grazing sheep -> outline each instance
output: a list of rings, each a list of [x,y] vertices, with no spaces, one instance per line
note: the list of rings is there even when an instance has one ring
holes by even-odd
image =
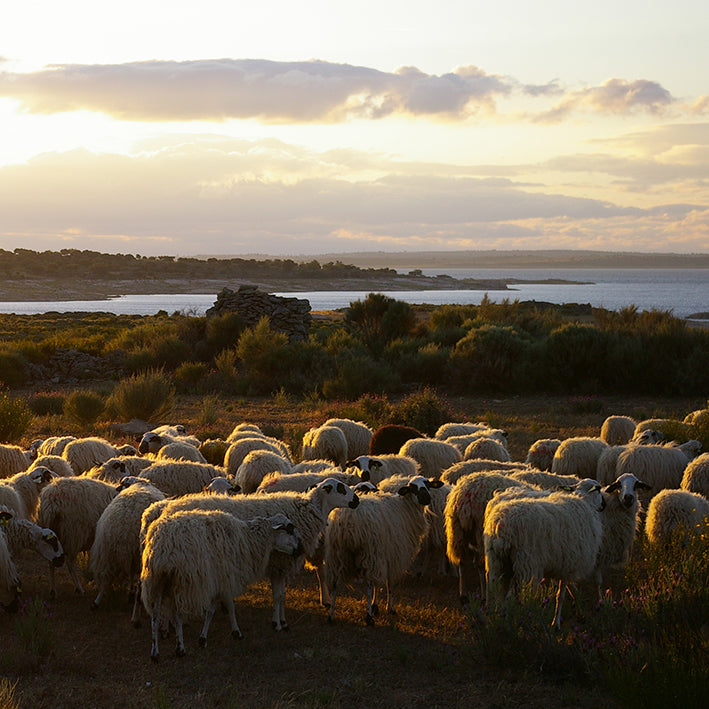
[[[336,468],[330,468],[320,472],[310,472],[286,474],[275,472],[266,476],[255,492],[261,494],[269,494],[282,491],[305,492],[329,477],[351,486],[361,482],[361,478],[356,475],[343,472]]]
[[[671,441],[673,440],[683,442],[691,439],[692,429],[691,425],[674,419],[646,419],[637,424],[633,437],[634,438],[638,437],[642,432],[649,429],[660,433],[665,441]]]
[[[617,415],[613,415],[606,418],[601,427],[600,434],[600,438],[606,442],[609,446],[615,446],[627,444],[632,439],[636,429],[637,423],[634,419],[628,416]]]
[[[595,478],[599,456],[608,447],[607,443],[599,438],[585,437],[576,437],[563,440],[553,457],[551,472],[563,475],[574,475],[580,478]]]
[[[218,602],[225,604],[230,617],[232,637],[242,637],[236,619],[233,598],[242,595],[247,587],[263,578],[273,550],[293,557],[302,553],[302,546],[292,523],[282,514],[245,521],[218,510],[190,510],[160,516],[148,529],[142,558],[141,591],[143,605],[151,616],[152,634],[151,660],[157,661],[159,656],[158,642],[162,600],[167,600],[172,608],[177,638],[176,656],[185,656],[182,626],[182,614],[199,614],[205,619],[199,638],[200,647],[206,645],[208,629]]]
[[[64,560],[64,551],[55,533],[50,529],[42,528],[33,521],[26,519],[18,519],[5,507],[0,504],[0,536],[4,533],[9,551],[12,557],[16,558],[25,548],[34,551],[55,566],[60,566]]]
[[[246,455],[234,474],[235,483],[241,488],[242,493],[247,494],[255,492],[265,477],[271,473],[289,473],[292,468],[291,462],[282,457],[281,453],[265,450],[253,450]]]
[[[557,439],[538,439],[530,445],[525,460],[526,464],[541,471],[551,471],[552,462],[555,454],[561,444],[561,440]]]
[[[412,427],[393,424],[388,424],[382,426],[375,430],[370,441],[369,455],[397,454],[401,448],[409,439],[425,437],[423,433]]]
[[[226,452],[230,444],[226,441],[219,439],[208,439],[200,444],[199,449],[207,462],[213,465],[224,466],[224,461]]]
[[[495,471],[499,472],[530,471],[530,467],[523,463],[481,459],[474,459],[458,462],[444,470],[440,477],[442,481],[453,486],[461,477],[477,472]]]
[[[524,585],[531,582],[536,588],[544,577],[559,579],[553,626],[559,629],[561,622],[561,610],[568,583],[578,583],[593,576],[602,540],[601,510],[603,499],[599,502],[595,494],[578,495],[566,492],[552,492],[543,497],[520,497],[505,499],[503,494],[489,501],[485,512],[483,532],[486,564],[487,592],[490,601],[499,597],[499,591],[519,593]],[[589,488],[586,493],[595,492]]]
[[[118,484],[128,473],[124,459],[118,457],[114,457],[99,465],[93,467],[84,474],[85,477],[102,481],[111,484]],[[147,464],[151,464],[149,460],[141,458],[141,460],[146,460]]]
[[[347,456],[353,458],[362,455],[366,455],[369,451],[369,447],[373,432],[371,428],[362,422],[356,422],[350,419],[334,418],[330,418],[322,425],[327,426],[335,426],[341,429],[345,436],[347,443]]]
[[[29,467],[32,462],[32,458],[29,452],[25,451],[19,446],[8,444],[0,444],[0,478],[7,478],[24,471]]]
[[[680,488],[687,491],[698,493],[709,499],[709,453],[704,453],[689,461],[684,471],[682,479],[680,483]]]
[[[140,477],[150,482],[164,493],[166,497],[173,497],[202,492],[205,486],[209,485],[213,478],[225,475],[223,470],[209,464],[186,461],[166,461],[156,462],[141,471]]]
[[[56,475],[62,477],[70,477],[75,475],[75,474],[68,462],[64,458],[59,455],[41,455],[36,458],[28,469],[29,471],[37,467],[44,467],[49,469]]]
[[[475,433],[484,430],[488,428],[487,424],[483,423],[461,422],[449,422],[441,425],[437,430],[434,436],[435,439],[444,441],[452,437],[462,436]],[[420,435],[416,437],[422,437]]]
[[[52,529],[56,534],[64,549],[67,569],[77,592],[83,594],[84,590],[79,578],[76,562],[79,552],[88,552],[93,544],[97,522],[105,508],[117,494],[116,488],[106,483],[81,476],[75,477],[58,478],[41,491],[37,520],[40,526]],[[54,576],[54,566],[49,566],[50,596],[56,596],[56,588]]]
[[[175,438],[187,436],[187,428],[182,424],[164,424],[162,425],[151,429],[151,432],[160,435],[167,435]]]
[[[471,442],[465,449],[463,456],[464,460],[478,459],[497,460],[504,462],[511,462],[511,457],[505,445],[495,438],[480,437]]]
[[[68,435],[64,436],[55,436],[44,439],[37,450],[38,456],[47,455],[53,455],[62,456],[64,449],[69,442],[76,440],[75,436]]]
[[[63,450],[62,455],[65,458],[76,475],[80,475],[89,470],[96,465],[100,464],[116,456],[116,448],[106,440],[98,437],[90,437],[72,440],[68,442]]]
[[[366,599],[367,608],[365,618],[367,625],[372,625],[378,611],[376,593],[379,587],[386,586],[388,612],[394,614],[392,587],[406,572],[418,551],[426,532],[428,522],[423,511],[432,499],[428,488],[443,485],[439,480],[427,480],[421,476],[416,476],[398,489],[398,493],[370,493],[363,497],[357,510],[352,512],[342,509],[333,512],[326,529],[324,546],[325,570],[330,598],[329,620],[333,622],[337,595],[340,584],[356,578],[363,578],[367,584]]]
[[[28,471],[19,473],[8,479],[0,481],[0,504],[4,504],[13,511],[16,518],[23,519],[35,520],[41,491],[45,487],[56,477],[48,468],[38,467]]]
[[[150,484],[138,482],[120,491],[110,502],[102,512],[96,524],[94,540],[89,554],[90,566],[98,591],[92,607],[97,608],[102,597],[108,589],[119,584],[127,584],[131,589],[140,575],[141,550],[139,536],[142,514],[149,505],[156,501],[165,499],[165,495],[157,488]]]
[[[201,442],[195,436],[175,435],[166,432],[160,433],[153,431],[149,431],[143,435],[138,447],[138,452],[142,455],[148,455],[156,456],[162,447],[172,443],[185,443],[191,445],[196,448],[199,448]]]
[[[7,613],[16,613],[18,609],[18,596],[20,592],[20,580],[8,546],[6,535],[0,532],[0,604]],[[0,509],[0,530],[11,520],[13,515],[10,511]]]
[[[346,485],[329,477],[312,489],[304,493],[283,492],[271,494],[227,497],[219,495],[191,495],[176,500],[155,503],[144,512],[141,524],[141,535],[144,539],[151,523],[162,514],[171,514],[178,510],[201,509],[217,509],[228,512],[242,520],[260,516],[268,516],[282,512],[296,525],[302,540],[306,559],[316,568],[320,585],[321,602],[326,603],[327,591],[324,586],[322,571],[322,540],[330,512],[337,507],[356,507],[359,502],[357,495]],[[302,566],[302,562],[279,554],[273,554],[266,571],[271,582],[273,598],[273,627],[277,630],[284,630],[288,628],[285,616],[286,579]]]
[[[161,461],[168,460],[189,461],[203,463],[207,463],[206,459],[197,447],[190,443],[182,441],[173,441],[162,446],[155,455],[155,460]]]
[[[668,545],[676,535],[699,535],[706,530],[709,523],[709,501],[700,494],[684,490],[670,489],[664,489],[657,493],[649,503],[645,525],[645,532],[650,543],[654,545]]]
[[[634,434],[629,443],[634,443],[644,445],[655,445],[663,442],[664,438],[662,432],[650,428],[644,429],[638,433]]]
[[[412,458],[396,454],[386,454],[378,457],[362,455],[353,460],[348,461],[347,468],[354,467],[360,470],[360,477],[362,481],[370,481],[376,485],[386,478],[396,475],[403,475],[409,477],[413,477],[420,474],[420,464]]]
[[[136,447],[130,444],[125,444],[116,447],[116,453],[118,457],[136,456],[138,455],[138,451]]]
[[[345,465],[348,457],[347,438],[340,427],[323,425],[319,427],[312,428],[304,434],[302,441],[302,447],[301,460],[308,460],[322,459],[329,460],[334,464],[341,467]]]
[[[419,463],[422,476],[430,478],[439,478],[442,472],[454,464],[463,460],[461,453],[456,447],[442,441],[424,438],[418,438],[406,441],[399,451],[400,455],[412,458]]]
[[[224,459],[224,468],[227,474],[234,476],[248,454],[257,450],[265,450],[284,457],[282,449],[273,441],[262,436],[239,439],[232,443],[227,450]]]

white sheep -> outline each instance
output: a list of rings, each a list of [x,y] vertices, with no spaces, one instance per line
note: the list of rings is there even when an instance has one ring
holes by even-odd
[[[203,493],[230,495],[241,493],[241,489],[235,482],[233,478],[217,476],[210,481],[210,483],[203,488]]]
[[[700,535],[707,530],[709,523],[709,501],[700,494],[684,490],[672,489],[664,489],[657,493],[650,501],[645,522],[645,532],[650,543],[654,545],[667,545],[677,536]]]
[[[114,485],[120,482],[126,475],[131,474],[127,470],[126,465],[123,458],[118,457],[114,457],[99,465],[93,467],[84,473],[84,476]],[[151,464],[149,460],[140,458],[147,463],[146,467]]]
[[[117,493],[116,488],[103,482],[82,476],[58,478],[41,491],[37,520],[40,526],[52,529],[58,537],[65,551],[66,566],[77,593],[84,593],[77,569],[77,555],[81,552],[88,552],[93,544],[97,522],[103,511]],[[54,574],[54,566],[49,566],[50,596],[56,596],[56,588]]]
[[[371,493],[363,496],[357,510],[352,511],[340,509],[333,512],[326,528],[324,550],[324,566],[330,598],[329,620],[333,622],[337,595],[341,584],[362,577],[366,583],[366,623],[371,626],[378,611],[376,592],[379,587],[386,587],[388,613],[395,613],[392,587],[406,572],[418,551],[426,532],[428,522],[423,512],[431,499],[429,488],[442,485],[439,480],[427,480],[421,476],[416,476],[399,488],[398,493]]]
[[[682,479],[680,483],[680,488],[687,491],[698,493],[709,499],[709,453],[704,453],[689,461],[684,471]]]
[[[262,436],[239,439],[230,444],[224,456],[224,468],[228,475],[234,475],[248,454],[256,450],[266,450],[284,457],[283,450],[275,441]]]
[[[47,468],[60,477],[70,477],[75,475],[75,474],[68,462],[64,458],[59,455],[39,455],[33,462],[27,470],[29,471],[37,467],[43,467]]]
[[[326,603],[327,596],[322,573],[322,539],[330,512],[337,507],[356,507],[360,501],[350,487],[339,481],[329,478],[304,493],[283,492],[265,495],[238,495],[231,497],[220,495],[191,495],[175,500],[154,503],[145,511],[141,523],[141,535],[144,539],[150,526],[161,514],[190,509],[217,509],[228,512],[243,520],[259,516],[269,516],[279,513],[285,514],[297,527],[303,543],[305,557],[316,569],[320,583],[321,602]],[[275,553],[270,561],[266,572],[271,582],[273,598],[273,627],[277,630],[284,630],[288,628],[285,616],[286,579],[302,566],[302,562]]]
[[[335,426],[341,429],[345,436],[347,444],[347,457],[354,458],[368,453],[371,439],[373,435],[373,430],[363,422],[358,422],[345,418],[331,418],[325,421],[324,426]]]
[[[336,468],[330,468],[320,472],[308,472],[287,474],[279,473],[272,473],[264,477],[256,492],[260,494],[269,494],[282,491],[305,492],[329,477],[350,486],[358,484],[362,480],[356,475],[343,472]]]
[[[348,458],[348,447],[345,435],[340,427],[323,425],[309,430],[303,435],[301,460],[311,460],[322,459],[329,460],[334,464],[341,467],[345,465]]]
[[[70,442],[77,439],[76,437],[71,435],[65,435],[63,436],[54,436],[43,440],[38,449],[38,456],[47,455],[54,455],[61,456],[66,445]]]
[[[609,446],[614,446],[627,444],[633,437],[637,423],[632,417],[621,415],[613,415],[607,417],[602,424],[600,432],[600,438],[606,442]]]
[[[574,475],[580,478],[595,478],[598,460],[603,451],[607,449],[608,444],[600,438],[586,437],[574,437],[563,440],[555,453],[552,461],[551,472],[563,475]]]
[[[172,443],[185,443],[191,445],[196,448],[199,448],[201,442],[196,437],[184,435],[176,435],[166,432],[147,431],[142,437],[138,447],[138,452],[142,455],[151,455],[156,456],[162,447]]]
[[[157,461],[140,471],[140,477],[150,482],[168,497],[172,497],[202,492],[205,486],[209,485],[213,478],[224,475],[224,470],[210,464],[185,461]]]
[[[257,424],[246,422],[237,424],[227,438],[227,442],[231,443],[238,439],[244,432],[248,432],[249,436],[253,433],[259,435],[264,435],[261,429]]]
[[[41,527],[31,520],[16,518],[9,509],[0,504],[0,537],[4,532],[8,550],[15,560],[23,550],[27,549],[35,552],[55,566],[60,566],[64,560],[64,552],[62,546],[53,530]]]
[[[199,614],[205,619],[199,638],[199,645],[206,646],[208,628],[218,603],[225,603],[230,617],[232,636],[241,637],[235,614],[233,599],[243,593],[247,587],[263,578],[273,550],[295,557],[302,552],[300,540],[290,520],[282,514],[245,521],[218,510],[190,510],[163,515],[148,528],[142,559],[141,592],[143,605],[151,616],[152,634],[151,658],[157,662],[159,655],[158,642],[162,601],[167,600],[172,608],[177,638],[176,656],[185,655],[182,622],[183,614]]]
[[[13,476],[17,473],[27,470],[33,459],[29,452],[24,450],[20,446],[9,444],[0,444],[0,479]]]
[[[691,425],[687,423],[673,419],[660,418],[648,419],[639,422],[636,427],[633,438],[637,437],[645,430],[652,430],[660,433],[665,441],[680,439],[686,441],[691,437],[692,429]]]
[[[434,436],[435,439],[440,440],[445,440],[451,437],[464,435],[474,433],[488,428],[487,424],[483,423],[461,422],[449,422],[441,425],[437,430]]]
[[[69,464],[76,475],[80,475],[89,470],[96,465],[100,464],[116,456],[116,448],[105,439],[98,437],[87,437],[69,441],[64,448],[61,454]]]
[[[526,464],[517,462],[507,462],[494,460],[480,459],[473,459],[456,463],[443,471],[439,479],[448,484],[453,485],[462,477],[476,472],[497,471],[511,472],[516,471],[527,471],[531,470]]]
[[[38,467],[28,471],[19,473],[8,479],[0,481],[0,503],[5,505],[12,510],[17,518],[35,520],[41,491],[45,487],[56,477],[48,468]]]
[[[551,471],[552,462],[555,454],[561,444],[561,440],[548,438],[535,440],[529,447],[525,460],[526,464],[541,471]]]
[[[511,462],[511,457],[505,445],[496,438],[484,437],[479,437],[468,444],[464,451],[463,460],[479,459],[496,460],[504,462]]]
[[[13,613],[17,612],[18,608],[18,596],[20,592],[20,581],[16,566],[12,558],[8,545],[6,535],[0,532],[0,604],[6,612]],[[0,509],[0,530],[5,525],[9,523],[13,516],[11,512],[7,510]]]
[[[553,626],[559,629],[561,622],[561,610],[568,584],[577,583],[593,577],[602,540],[601,508],[604,501],[593,494],[578,495],[566,492],[553,492],[543,497],[519,497],[505,500],[504,493],[491,499],[486,508],[483,531],[486,565],[487,595],[490,602],[498,598],[500,591],[518,594],[527,582],[537,587],[544,577],[559,579]]]
[[[286,460],[280,453],[266,450],[253,450],[246,455],[234,474],[234,480],[244,494],[249,494],[255,492],[265,477],[272,473],[289,473],[293,467],[290,461]]]
[[[156,487],[148,483],[138,482],[123,489],[113,498],[103,511],[97,522],[94,539],[89,555],[89,567],[92,572],[98,591],[92,607],[97,608],[103,595],[112,587],[122,584],[127,584],[130,590],[140,575],[141,548],[139,537],[142,514],[149,505],[156,501],[165,499],[165,495]]]
[[[600,454],[597,464],[596,473],[596,479],[603,485],[607,485],[611,483],[616,479],[617,475],[616,471],[618,458],[621,452],[627,449],[629,444],[611,445]]]
[[[360,477],[362,481],[370,481],[377,486],[383,479],[396,475],[403,475],[409,477],[413,477],[420,474],[420,464],[411,457],[395,454],[386,454],[378,456],[361,455],[347,463],[347,468],[354,467],[360,471]]]
[[[207,460],[197,447],[191,443],[184,441],[173,441],[162,446],[155,455],[155,459],[159,461],[170,460],[189,461],[203,463],[207,463]]]
[[[420,466],[421,475],[428,478],[439,478],[444,470],[463,460],[463,456],[456,447],[442,441],[424,438],[417,438],[406,441],[399,450],[399,454],[412,458],[418,462]]]
[[[569,475],[559,475],[552,473],[534,470],[532,471],[511,471],[509,474],[510,477],[524,483],[548,490],[555,490],[576,485],[582,481],[577,476]]]

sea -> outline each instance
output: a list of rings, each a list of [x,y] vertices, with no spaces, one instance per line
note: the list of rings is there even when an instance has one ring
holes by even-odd
[[[709,269],[454,269],[421,269],[424,274],[432,276],[445,274],[458,278],[489,279],[511,279],[524,282],[509,285],[507,290],[445,290],[379,291],[390,297],[413,304],[479,304],[485,295],[494,302],[521,300],[554,303],[579,303],[616,311],[627,306],[636,306],[640,311],[661,310],[682,318],[703,313],[705,323],[709,312]],[[203,314],[216,301],[216,293],[198,294],[169,294],[123,295],[101,300],[42,301],[0,302],[0,313],[35,314],[50,312],[107,312],[117,314],[151,315],[163,310],[170,314],[177,312],[198,316]],[[348,307],[350,303],[364,299],[370,291],[323,290],[302,292],[275,292],[278,296],[308,299],[312,311],[335,310]],[[546,283],[532,282],[553,279],[562,283]]]

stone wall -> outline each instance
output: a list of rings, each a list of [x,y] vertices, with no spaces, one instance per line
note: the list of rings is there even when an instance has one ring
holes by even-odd
[[[256,286],[242,285],[236,292],[226,287],[218,294],[214,306],[206,311],[206,317],[227,312],[235,312],[241,316],[248,327],[254,327],[263,316],[268,316],[273,329],[286,334],[290,341],[307,340],[312,319],[310,304],[307,299],[287,298],[276,296],[260,290]]]

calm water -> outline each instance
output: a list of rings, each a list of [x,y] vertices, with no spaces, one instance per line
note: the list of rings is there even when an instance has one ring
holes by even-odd
[[[505,299],[533,300],[557,303],[588,303],[594,306],[615,310],[634,304],[641,310],[672,310],[676,316],[683,317],[700,312],[709,312],[709,269],[623,269],[606,271],[590,269],[422,269],[428,275],[445,273],[458,278],[510,278],[526,280],[554,278],[584,282],[575,285],[529,284],[515,284],[505,291],[476,291],[460,290],[438,291],[405,291],[385,292],[391,297],[414,304],[479,304],[486,293],[491,300],[499,302]],[[34,314],[52,311],[65,312],[81,311],[86,312],[104,311],[119,314],[153,314],[162,309],[170,313],[177,311],[200,316],[216,301],[216,294],[165,294],[161,295],[127,295],[104,300],[28,302],[0,302],[0,313]],[[276,295],[308,299],[313,311],[345,308],[353,301],[365,298],[369,291],[318,291],[314,292],[280,292]]]

